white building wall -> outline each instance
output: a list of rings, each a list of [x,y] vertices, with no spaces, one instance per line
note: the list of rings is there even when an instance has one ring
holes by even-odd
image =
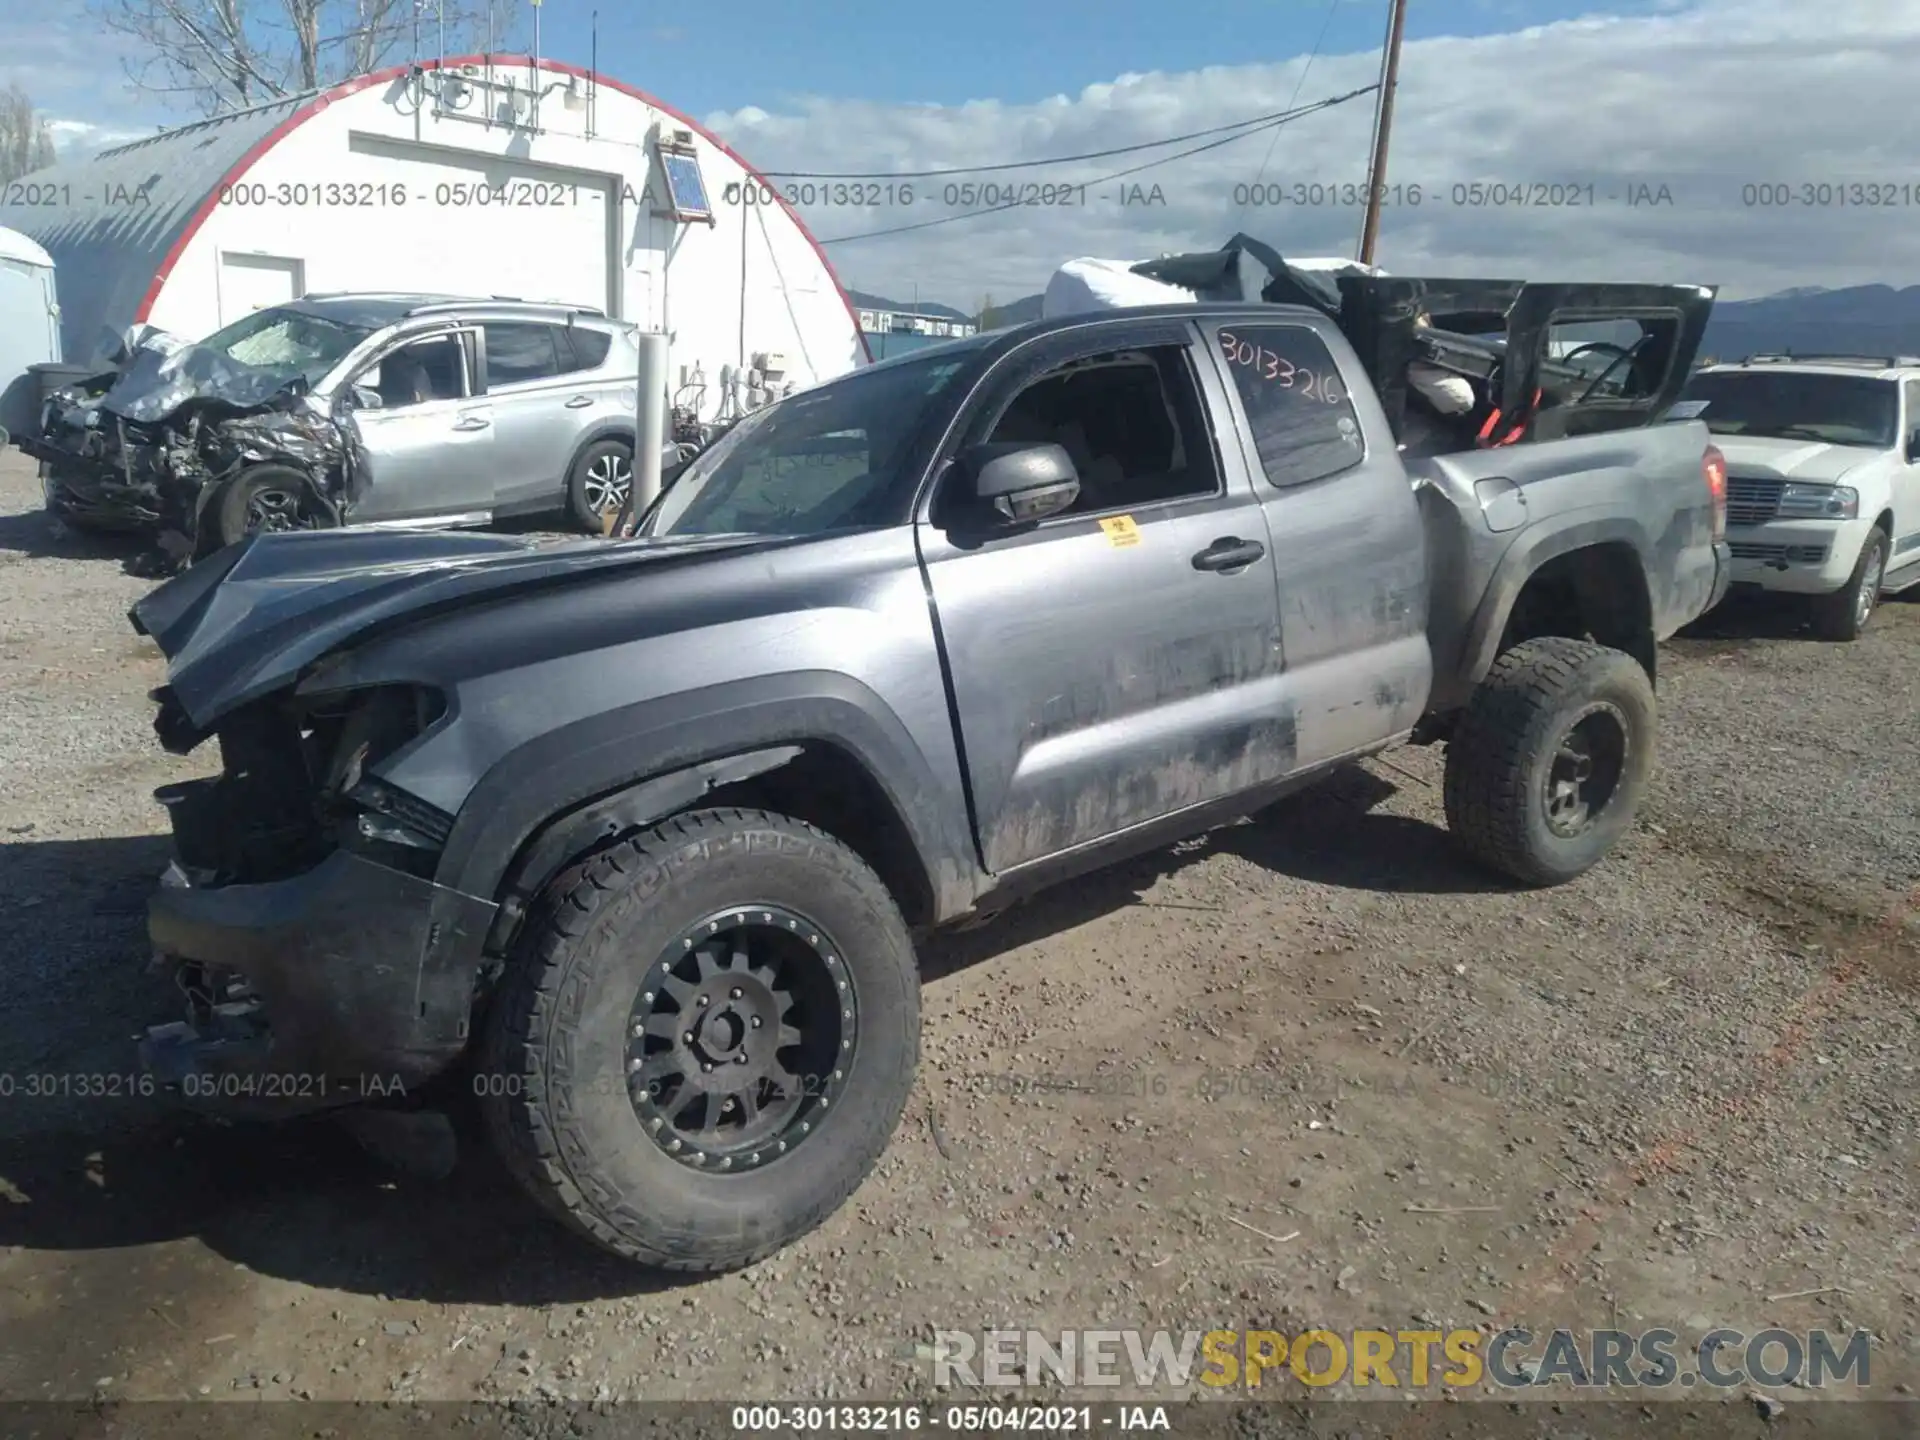
[[[154,325],[195,337],[292,291],[414,290],[557,300],[604,307],[644,328],[671,330],[673,374],[699,364],[708,383],[703,414],[718,406],[720,366],[750,364],[756,352],[783,353],[787,377],[802,386],[840,375],[865,360],[858,325],[824,262],[800,226],[779,207],[742,205],[737,196],[759,192],[746,168],[695,129],[693,137],[716,223],[683,224],[652,213],[668,199],[650,137],[694,127],[602,81],[589,103],[587,81],[557,67],[540,70],[539,130],[480,121],[490,108],[504,117],[511,93],[526,114],[531,70],[523,63],[474,74],[464,109],[436,115],[434,76],[388,78],[337,98],[275,139],[225,191],[176,258],[148,317]],[[564,101],[570,79],[582,101],[577,107]]]

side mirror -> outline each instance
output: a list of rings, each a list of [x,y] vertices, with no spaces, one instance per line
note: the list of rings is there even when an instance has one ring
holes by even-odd
[[[979,511],[1002,525],[1023,525],[1063,512],[1078,499],[1080,486],[1075,467],[1066,450],[1055,443],[1021,443],[977,444],[957,457],[962,479],[968,483]]]
[[[1920,430],[1909,436],[1906,447],[1905,457],[1909,464],[1920,464]]]
[[[350,387],[344,397],[346,408],[356,410],[376,410],[384,407],[384,400],[378,391],[365,387],[356,385]]]

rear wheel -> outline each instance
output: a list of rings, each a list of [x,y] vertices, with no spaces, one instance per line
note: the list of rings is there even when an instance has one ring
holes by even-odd
[[[1599,862],[1629,826],[1652,771],[1655,742],[1655,699],[1646,673],[1631,656],[1587,641],[1549,637],[1524,642],[1501,655],[1460,719],[1447,751],[1444,798],[1449,828],[1475,859],[1525,884],[1543,886],[1569,881]]]
[[[762,811],[691,812],[586,860],[548,887],[489,1016],[476,1084],[491,1137],[516,1177],[552,1214],[608,1250],[642,1264],[707,1272],[745,1265],[814,1230],[848,1198],[883,1152],[905,1106],[917,1063],[920,1015],[917,965],[908,931],[886,887],[850,849],[806,824]]]
[[[568,487],[569,506],[575,520],[582,528],[600,534],[607,518],[618,514],[627,499],[632,481],[632,448],[623,441],[608,440],[593,443],[577,458],[569,474]]]
[[[1847,584],[1833,594],[1815,597],[1812,603],[1813,629],[1822,638],[1834,641],[1852,641],[1860,636],[1876,607],[1884,577],[1889,546],[1886,532],[1876,527],[1870,534]]]
[[[245,472],[229,484],[218,500],[214,517],[216,534],[220,545],[233,544],[251,534],[321,528],[321,517],[311,498],[305,474],[288,466],[263,464]]]

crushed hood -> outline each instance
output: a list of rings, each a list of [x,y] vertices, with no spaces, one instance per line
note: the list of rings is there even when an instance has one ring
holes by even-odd
[[[224,714],[297,679],[304,667],[351,641],[443,611],[537,587],[574,583],[711,551],[782,543],[772,536],[705,536],[612,542],[591,539],[551,546],[507,536],[452,532],[326,531],[261,533],[213,555],[153,590],[128,612],[134,630],[153,639],[169,661],[169,690],[189,722],[202,735]]]
[[[147,328],[130,333],[108,360],[119,367],[119,376],[98,403],[104,409],[137,423],[152,423],[167,416],[191,399],[215,400],[245,411],[285,402],[303,393],[304,383],[289,389],[298,378],[281,369],[246,366],[202,345],[184,342],[167,332]]]
[[[1881,452],[1854,447],[1797,439],[1717,434],[1712,439],[1726,459],[1730,476],[1767,478],[1814,483],[1835,483],[1849,472],[1878,458]]]

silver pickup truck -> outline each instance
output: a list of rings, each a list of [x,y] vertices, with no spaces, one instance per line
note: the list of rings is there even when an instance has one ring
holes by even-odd
[[[1727,583],[1724,471],[1701,423],[1666,420],[1711,303],[1704,289],[1364,280],[1349,287],[1339,316],[1309,305],[1207,303],[1038,322],[878,364],[756,412],[692,462],[625,539],[552,546],[483,535],[325,532],[247,538],[156,589],[132,613],[171,661],[155,729],[176,753],[218,735],[222,773],[162,789],[178,854],[151,903],[149,933],[191,997],[189,1017],[149,1032],[146,1063],[191,1095],[263,1098],[291,1110],[442,1089],[476,1097],[507,1164],[550,1212],[620,1256],[690,1271],[740,1266],[806,1233],[848,1198],[888,1143],[912,1085],[921,1028],[915,935],[985,917],[1040,888],[1252,810],[1391,745],[1446,742],[1446,818],[1468,855],[1524,885],[1563,883],[1595,864],[1629,825],[1654,763],[1656,642],[1716,603]]]

